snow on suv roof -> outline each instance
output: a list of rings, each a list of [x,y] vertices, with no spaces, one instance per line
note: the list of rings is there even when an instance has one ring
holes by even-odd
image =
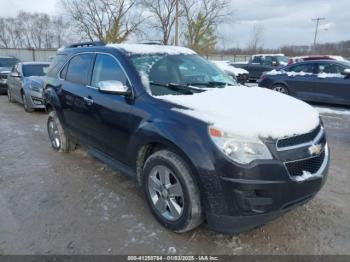
[[[163,53],[171,55],[182,54],[190,55],[193,54],[197,54],[193,50],[183,47],[178,46],[160,45],[138,44],[108,44],[105,46],[120,49],[128,53],[141,54],[150,54]]]

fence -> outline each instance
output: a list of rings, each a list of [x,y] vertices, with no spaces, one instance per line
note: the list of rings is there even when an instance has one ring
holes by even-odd
[[[34,49],[14,48],[0,48],[0,56],[11,56],[15,57],[21,61],[25,62],[34,61],[50,61],[56,54],[57,50],[55,49]]]
[[[224,55],[211,54],[206,56],[206,58],[209,60],[216,60],[223,61],[228,60],[234,62],[247,62],[249,60],[250,56],[248,55]]]

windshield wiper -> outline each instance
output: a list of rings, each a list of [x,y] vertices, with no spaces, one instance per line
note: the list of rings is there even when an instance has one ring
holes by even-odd
[[[204,86],[212,87],[219,86],[224,86],[228,85],[233,86],[233,84],[225,82],[215,81],[210,81],[206,82],[196,82],[186,84],[188,85],[192,85],[197,86],[195,85]]]
[[[150,82],[151,85],[166,87],[174,90],[188,94],[192,94],[196,92],[201,92],[206,91],[195,87],[191,87],[190,85],[184,85],[172,83],[162,83]]]

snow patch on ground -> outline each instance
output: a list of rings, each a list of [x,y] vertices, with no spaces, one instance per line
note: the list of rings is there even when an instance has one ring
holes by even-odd
[[[128,53],[141,54],[155,54],[159,53],[173,55],[183,54],[187,55],[191,55],[196,54],[193,50],[183,47],[175,46],[158,45],[136,44],[107,44],[107,47],[110,47],[124,50]]]
[[[159,97],[161,99],[190,108],[186,110],[182,109],[173,109],[191,116],[213,125],[217,128],[227,132],[255,139],[259,137],[268,138],[278,138],[308,133],[319,125],[319,115],[317,111],[309,105],[299,100],[270,90],[253,87],[249,88],[242,86],[229,86],[225,88],[211,89],[205,92],[192,95],[170,95]]]

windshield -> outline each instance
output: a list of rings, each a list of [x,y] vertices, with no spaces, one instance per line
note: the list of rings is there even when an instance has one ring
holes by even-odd
[[[155,96],[174,94],[193,93],[195,86],[197,89],[214,88],[224,87],[227,85],[236,85],[234,80],[208,61],[197,55],[190,55],[180,54],[176,55],[162,54],[144,54],[142,55],[132,55],[131,60],[136,69],[139,73],[143,83],[148,92]],[[188,87],[186,92],[183,91]]]
[[[289,60],[288,57],[284,56],[277,56],[277,60],[279,63],[279,64],[283,65],[287,65]]]
[[[44,76],[46,73],[47,69],[49,66],[49,64],[39,64],[35,65],[23,65],[23,75],[24,77],[35,76]]]
[[[17,62],[18,64],[18,60],[14,58],[0,58],[0,67],[5,67],[12,68]]]

